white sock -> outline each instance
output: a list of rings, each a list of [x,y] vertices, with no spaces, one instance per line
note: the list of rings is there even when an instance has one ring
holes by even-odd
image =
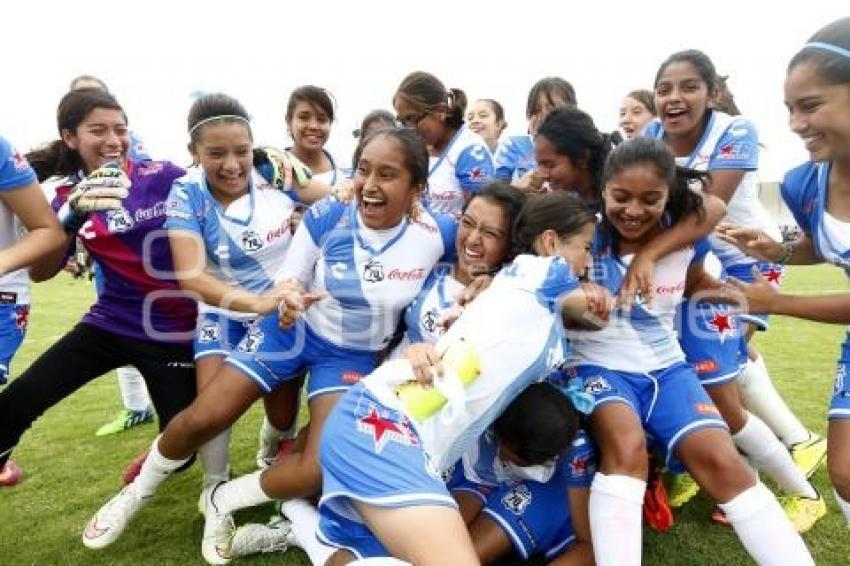
[[[730,501],[719,505],[732,525],[742,544],[753,559],[761,566],[784,566],[792,564],[796,566],[815,565],[813,560],[801,537],[794,528],[776,499],[761,482],[743,491]]]
[[[835,498],[837,503],[843,514],[847,523],[848,527],[850,527],[850,502],[844,500],[838,492],[834,491]]]
[[[646,482],[632,477],[621,475],[607,475],[597,472],[592,482],[589,503],[589,513],[594,554],[597,566],[614,566],[640,565],[642,556],[642,519],[641,512]]]
[[[324,565],[328,559],[337,549],[320,542],[316,536],[319,523],[319,515],[316,509],[305,500],[301,499],[282,501],[281,509],[284,515],[291,521],[295,540],[297,544],[308,556],[313,565]]]
[[[226,482],[217,488],[214,494],[214,504],[221,513],[230,514],[238,510],[256,506],[273,500],[263,492],[260,482],[261,470]]]
[[[134,481],[138,495],[143,498],[152,496],[160,484],[172,473],[189,461],[190,458],[179,460],[172,460],[165,457],[161,454],[158,448],[158,444],[161,434],[153,442],[150,451],[142,466],[138,476]]]
[[[204,472],[204,487],[229,480],[229,448],[231,436],[231,429],[228,428],[200,447],[199,452]]]
[[[143,377],[139,371],[133,366],[125,366],[117,369],[118,382],[123,404],[126,409],[132,411],[143,411],[148,408],[151,404],[150,400]]]
[[[762,471],[774,480],[782,491],[789,495],[797,495],[815,499],[817,494],[802,472],[796,467],[790,454],[785,447],[761,419],[752,414],[748,414],[747,422],[741,430],[732,436],[735,446],[748,457],[757,470]]]
[[[747,360],[746,365],[739,375],[737,379],[745,406],[753,413],[760,417],[788,448],[809,438],[809,432],[789,408],[774,386],[764,362],[763,357],[759,354],[756,360]]]

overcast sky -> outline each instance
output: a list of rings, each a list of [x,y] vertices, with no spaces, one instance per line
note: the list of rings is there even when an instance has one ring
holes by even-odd
[[[70,79],[83,72],[103,78],[128,112],[131,128],[139,132],[152,155],[186,164],[186,117],[192,91],[223,91],[240,99],[253,116],[255,136],[261,143],[287,143],[283,114],[288,93],[298,85],[311,83],[330,89],[339,104],[329,150],[347,164],[353,144],[351,131],[372,108],[390,108],[392,94],[403,76],[414,69],[435,73],[448,87],[464,88],[470,99],[489,96],[504,103],[511,129],[525,130],[525,101],[530,85],[543,76],[560,75],[574,84],[581,107],[592,115],[600,129],[614,130],[621,97],[634,88],[650,88],[659,64],[673,51],[699,47],[712,58],[720,73],[732,75],[729,82],[741,110],[756,123],[765,146],[760,169],[763,180],[775,180],[806,157],[799,139],[788,131],[782,88],[787,61],[820,26],[847,14],[847,1],[713,2],[594,1],[584,2],[524,0],[513,2],[467,0],[371,1],[142,0],[137,2],[86,0],[52,2],[17,0],[3,3],[1,47],[7,61],[0,89],[0,132],[23,150],[56,137],[55,108]]]

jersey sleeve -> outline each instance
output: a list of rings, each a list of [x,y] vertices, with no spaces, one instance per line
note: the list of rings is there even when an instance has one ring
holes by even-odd
[[[536,291],[537,298],[553,312],[557,309],[561,298],[565,295],[577,289],[580,285],[580,281],[573,271],[569,263],[560,257],[552,258],[552,259],[545,276]]]
[[[300,226],[304,226],[312,240],[315,246],[321,246],[323,239],[338,223],[347,206],[334,197],[330,196],[322,199],[310,206],[304,216]]]
[[[521,158],[521,149],[518,143],[516,136],[509,136],[499,144],[493,157],[494,177],[499,180],[510,182]]]
[[[818,174],[817,164],[813,162],[808,162],[787,172],[780,185],[781,196],[788,207],[801,230],[808,234],[812,234],[812,224],[808,212],[814,208],[814,201],[817,195],[817,178]]]
[[[741,117],[732,121],[721,136],[709,160],[708,170],[736,169],[747,170],[756,170],[758,166],[759,147],[758,136],[755,126],[748,120]]]
[[[652,138],[658,139],[662,131],[661,123],[660,123],[659,119],[655,118],[646,125],[639,135]]]
[[[570,447],[563,460],[563,469],[566,481],[568,487],[577,488],[583,488],[591,486],[596,469],[596,454],[591,440],[585,432],[580,430]]]
[[[36,175],[24,157],[4,138],[0,136],[0,191],[8,191],[23,187],[37,181]]]
[[[171,230],[183,230],[201,234],[202,228],[199,219],[200,211],[197,206],[201,201],[199,188],[196,184],[178,179],[173,183],[167,199],[165,228]]]
[[[474,143],[463,149],[459,155],[455,167],[455,174],[463,190],[468,193],[474,192],[493,179],[494,173],[493,163],[491,155],[488,149],[482,144],[478,143]]]
[[[129,133],[130,143],[130,147],[128,152],[131,160],[136,162],[153,160],[142,140],[137,133],[131,130]]]
[[[275,280],[295,279],[307,287],[312,279],[315,268],[321,254],[321,247],[326,237],[337,225],[342,215],[347,210],[347,206],[341,203],[335,197],[327,197],[310,206],[297,229],[287,252],[286,260],[276,274]]]
[[[433,215],[442,239],[444,252],[439,262],[454,262],[456,258],[456,248],[455,244],[458,227],[458,223],[451,215],[435,212]]]

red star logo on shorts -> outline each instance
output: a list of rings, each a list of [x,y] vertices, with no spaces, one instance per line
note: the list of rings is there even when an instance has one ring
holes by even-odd
[[[771,283],[779,284],[782,276],[782,271],[777,269],[772,265],[770,268],[764,275],[767,281]]]
[[[368,414],[358,420],[358,431],[372,434],[375,444],[375,450],[380,453],[388,441],[392,440],[405,445],[416,444],[416,438],[408,427],[402,423],[397,423],[380,415],[376,407],[372,406]]]
[[[732,333],[733,329],[729,315],[724,313],[715,313],[712,319],[709,323],[718,333],[722,340],[724,337],[726,332]]]

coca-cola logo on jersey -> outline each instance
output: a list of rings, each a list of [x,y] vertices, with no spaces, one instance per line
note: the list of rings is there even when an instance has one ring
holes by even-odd
[[[660,285],[655,288],[655,293],[659,295],[671,295],[679,293],[683,293],[685,289],[685,281],[682,281],[675,285]]]
[[[386,278],[390,280],[409,281],[420,280],[425,277],[426,273],[424,269],[419,268],[408,270],[401,270],[396,268],[389,271]]]

